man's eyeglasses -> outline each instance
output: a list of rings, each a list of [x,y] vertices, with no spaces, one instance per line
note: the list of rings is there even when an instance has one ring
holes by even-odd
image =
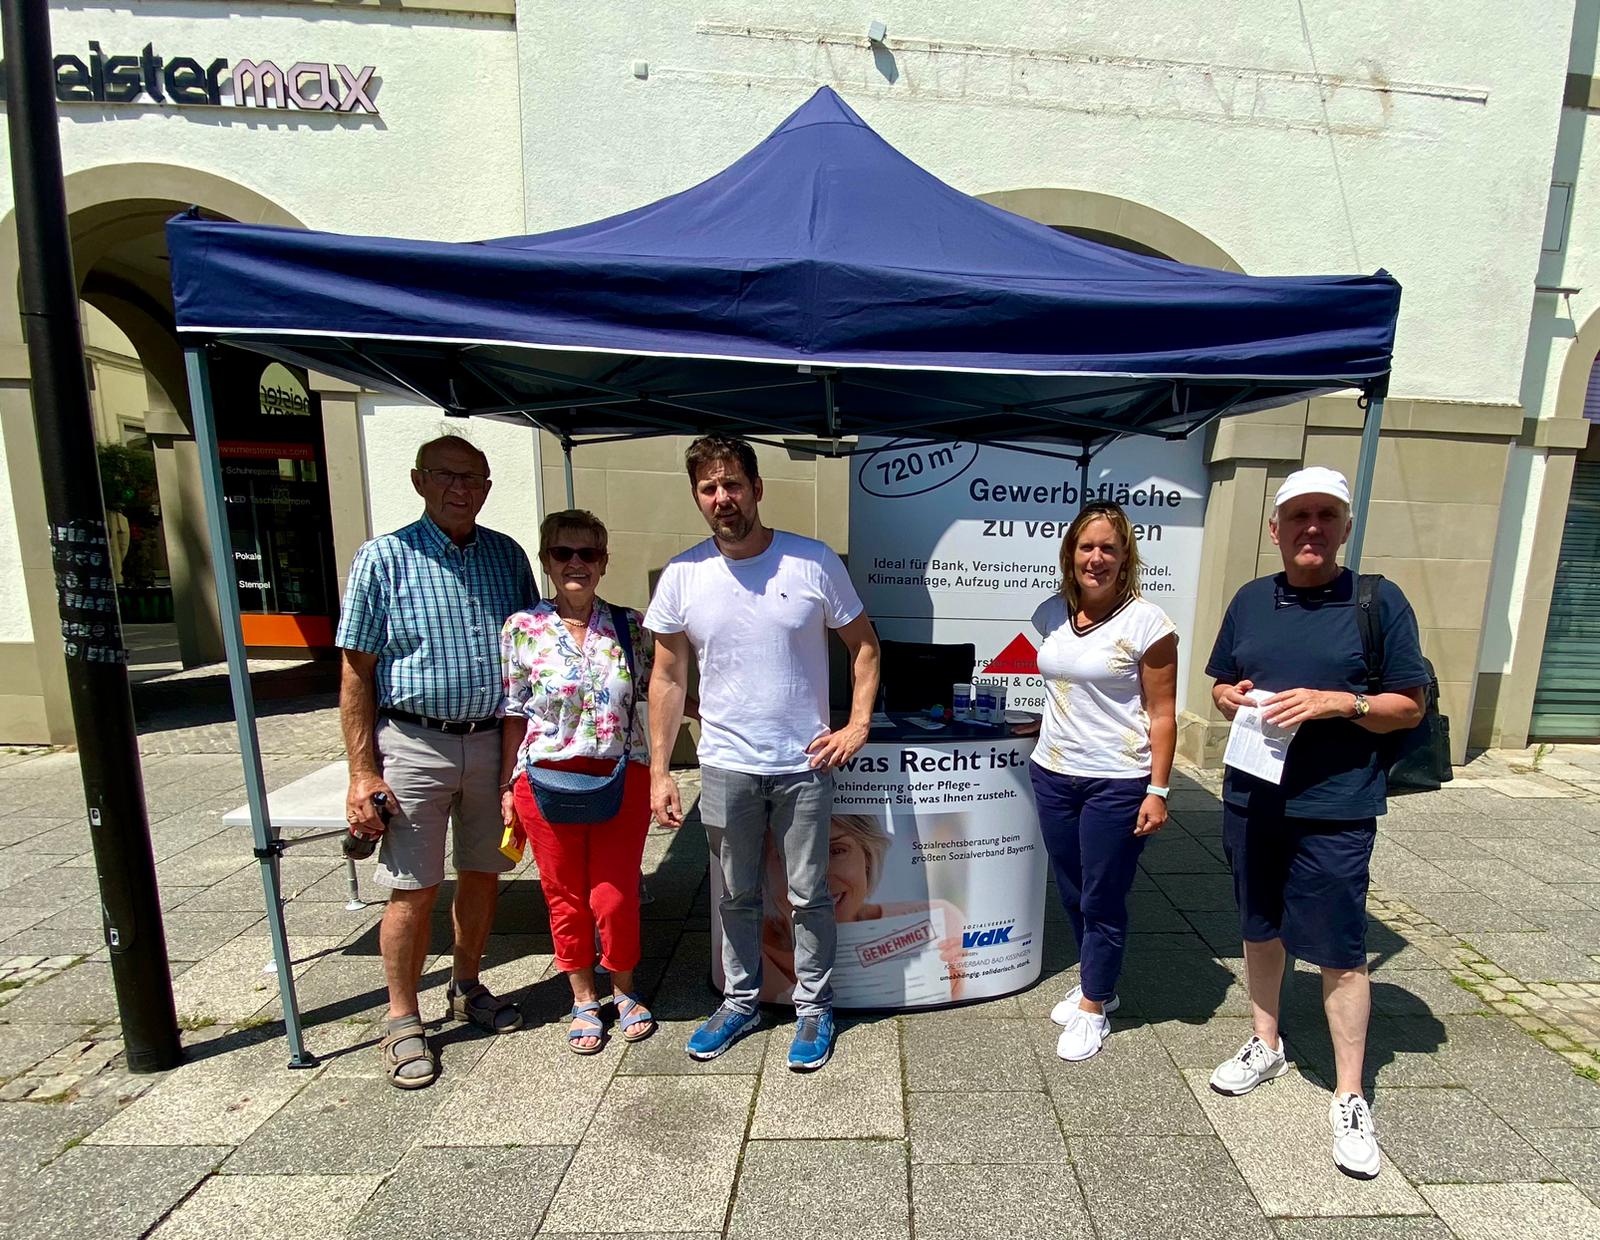
[[[484,490],[488,482],[488,477],[485,473],[471,472],[457,472],[450,469],[418,469],[435,484],[447,490],[458,484],[464,489],[470,491]]]
[[[553,562],[565,563],[576,557],[587,564],[594,564],[604,557],[605,550],[592,546],[576,547],[558,545],[547,548],[545,552]]]

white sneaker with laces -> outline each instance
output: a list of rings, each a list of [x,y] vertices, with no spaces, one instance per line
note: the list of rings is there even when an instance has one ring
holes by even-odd
[[[1053,1007],[1050,1019],[1057,1025],[1066,1026],[1073,1020],[1074,1014],[1083,1010],[1079,1007],[1082,996],[1082,985],[1074,985],[1064,998]],[[1110,999],[1106,1000],[1103,1005],[1104,1015],[1108,1016],[1120,1008],[1120,998],[1114,994]]]
[[[1098,1052],[1109,1033],[1109,1020],[1103,1015],[1075,1008],[1075,1016],[1066,1024],[1058,1038],[1057,1055],[1064,1060],[1077,1061],[1087,1059]]]
[[[1280,1035],[1278,1048],[1269,1047],[1259,1036],[1253,1034],[1236,1055],[1218,1066],[1210,1078],[1210,1085],[1213,1090],[1224,1095],[1239,1096],[1247,1093],[1261,1083],[1274,1079],[1288,1071],[1288,1064]]]
[[[1361,1095],[1353,1093],[1335,1095],[1330,1104],[1329,1117],[1333,1133],[1333,1159],[1341,1172],[1354,1178],[1371,1179],[1377,1176],[1380,1168],[1380,1154],[1369,1104]]]

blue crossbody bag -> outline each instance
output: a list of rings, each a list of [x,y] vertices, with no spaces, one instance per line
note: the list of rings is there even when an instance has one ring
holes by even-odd
[[[608,821],[620,812],[631,751],[633,723],[639,687],[630,627],[626,610],[614,604],[607,604],[630,675],[631,691],[625,726],[625,747],[611,774],[593,775],[529,765],[526,775],[539,810],[547,822],[561,824],[584,824]]]

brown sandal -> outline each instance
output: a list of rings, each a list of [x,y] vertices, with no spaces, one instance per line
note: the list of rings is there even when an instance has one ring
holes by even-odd
[[[479,981],[458,992],[452,984],[447,992],[448,998],[447,1018],[470,1023],[491,1033],[500,1034],[513,1032],[523,1028],[523,1018],[516,1005],[507,999],[496,996]],[[512,1023],[502,1025],[499,1020],[500,1013],[511,1011],[516,1018]]]
[[[388,1080],[394,1087],[407,1090],[427,1087],[437,1079],[438,1065],[427,1042],[425,1028],[418,1018],[386,1035],[379,1044],[380,1054]],[[399,1071],[407,1065],[424,1061],[429,1064],[430,1072],[421,1076],[402,1076]],[[424,1047],[423,1051],[400,1052],[396,1049],[399,1043],[413,1039],[421,1040]]]

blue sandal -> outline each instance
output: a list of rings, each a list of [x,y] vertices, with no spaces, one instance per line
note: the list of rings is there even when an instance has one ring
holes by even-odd
[[[568,1029],[567,1036],[570,1050],[579,1055],[593,1055],[603,1049],[605,1039],[603,1023],[599,1014],[599,1002],[575,1003],[570,1014],[575,1027]],[[593,1046],[579,1046],[578,1040],[591,1037],[598,1039]]]
[[[614,1004],[618,1018],[618,1032],[626,1042],[636,1042],[647,1038],[656,1031],[657,1025],[652,1013],[637,995],[620,992],[614,995]],[[640,1025],[647,1026],[640,1030]]]

